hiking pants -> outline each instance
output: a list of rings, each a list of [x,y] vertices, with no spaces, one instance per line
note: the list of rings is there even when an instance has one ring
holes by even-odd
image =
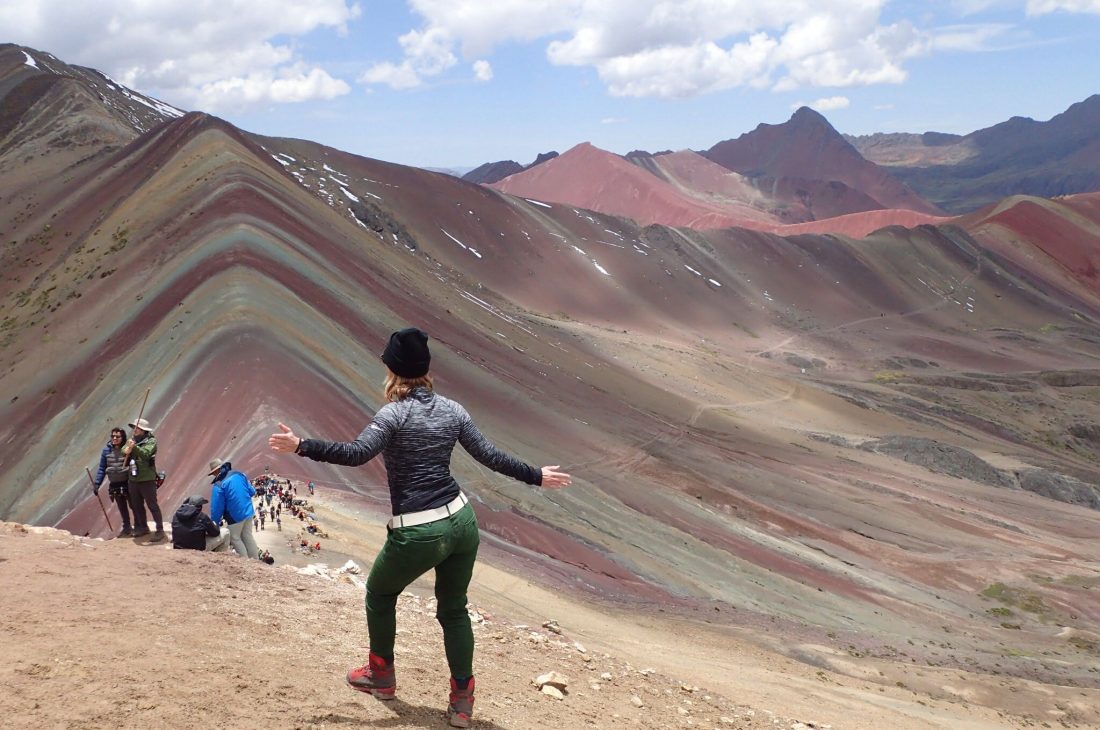
[[[232,546],[235,552],[241,557],[258,558],[259,554],[258,547],[253,536],[253,522],[252,518],[246,518],[229,526],[230,540]]]
[[[224,526],[219,529],[219,535],[215,537],[206,536],[205,551],[226,552],[229,550],[230,542],[230,530]]]
[[[127,491],[126,482],[122,482],[118,487],[113,483],[110,484],[109,493],[111,501],[115,503],[121,516],[122,526],[123,529],[130,529],[131,525],[129,501],[129,497]]]
[[[374,563],[368,578],[366,590],[366,609],[371,652],[388,659],[393,658],[396,627],[396,604],[398,596],[409,584],[429,570],[435,568],[436,617],[443,630],[446,655],[452,676],[461,679],[472,676],[474,641],[470,619],[467,610],[467,593],[479,545],[479,532],[476,516],[471,505],[467,504],[448,518],[421,525],[390,529],[385,543]]]
[[[154,519],[157,531],[163,531],[163,523],[161,511],[158,503],[156,484],[155,480],[138,482],[131,480],[128,485],[130,504],[133,511],[133,527],[136,532],[142,532],[148,530],[148,522],[145,508],[147,504]]]

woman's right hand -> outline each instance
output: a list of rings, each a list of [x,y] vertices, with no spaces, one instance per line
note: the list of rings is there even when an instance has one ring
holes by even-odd
[[[301,439],[289,427],[279,422],[280,433],[272,434],[269,438],[269,444],[273,451],[287,453],[295,453],[301,441]]]
[[[546,466],[542,467],[542,479],[541,486],[547,488],[556,489],[571,485],[571,475],[567,473],[559,471],[560,467],[558,464],[553,466]]]

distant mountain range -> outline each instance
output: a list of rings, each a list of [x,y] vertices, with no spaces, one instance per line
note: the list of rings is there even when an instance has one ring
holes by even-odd
[[[512,161],[485,164],[463,177],[468,181],[491,185],[512,194],[562,202],[646,221],[688,226],[741,225],[752,227],[817,221],[869,211],[904,210],[932,216],[969,212],[1013,194],[1052,196],[1100,190],[1100,96],[1093,96],[1045,123],[1019,118],[964,136],[930,132],[923,134],[879,134],[856,137],[840,135],[820,113],[802,107],[784,124],[758,126],[755,130],[700,152],[654,153],[636,151],[620,158],[649,171],[655,180],[631,176],[627,191],[616,187],[625,184],[621,167],[585,143],[586,161],[573,158],[569,168],[535,174],[532,169],[545,157],[526,167]],[[724,171],[706,170],[699,158],[706,158]]]
[[[931,201],[951,213],[962,213],[990,204],[1010,195],[1022,194],[1048,197],[1100,190],[1100,95],[1093,95],[1046,122],[1019,117],[964,136],[931,133],[923,135],[875,135],[847,138],[866,158],[883,166],[894,176]]]

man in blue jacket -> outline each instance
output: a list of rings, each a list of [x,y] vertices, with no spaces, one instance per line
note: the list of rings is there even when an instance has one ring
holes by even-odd
[[[232,469],[232,464],[219,458],[211,461],[209,475],[214,477],[210,509],[212,521],[218,525],[223,518],[229,529],[231,545],[238,555],[258,559],[259,550],[253,536],[253,519],[255,512],[252,500],[256,493],[249,479],[242,473]]]

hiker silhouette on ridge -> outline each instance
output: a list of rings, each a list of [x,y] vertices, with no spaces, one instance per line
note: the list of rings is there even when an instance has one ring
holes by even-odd
[[[417,577],[434,568],[438,620],[443,630],[445,650],[451,674],[448,717],[451,727],[468,727],[472,716],[475,685],[473,666],[474,637],[467,609],[467,593],[479,545],[479,528],[474,510],[450,472],[450,455],[457,441],[480,463],[502,474],[533,485],[556,489],[570,485],[572,477],[555,466],[533,467],[501,451],[482,434],[461,404],[435,393],[429,367],[428,335],[415,327],[393,332],[381,357],[389,370],[385,382],[386,403],[354,442],[339,442],[300,437],[282,422],[268,441],[274,451],[299,454],[312,460],[359,467],[381,453],[385,461],[393,516],[387,524],[387,538],[369,574],[366,589],[366,607],[370,649],[367,665],[350,670],[346,680],[354,688],[385,700],[394,699],[396,687],[394,656],[397,598]]]

